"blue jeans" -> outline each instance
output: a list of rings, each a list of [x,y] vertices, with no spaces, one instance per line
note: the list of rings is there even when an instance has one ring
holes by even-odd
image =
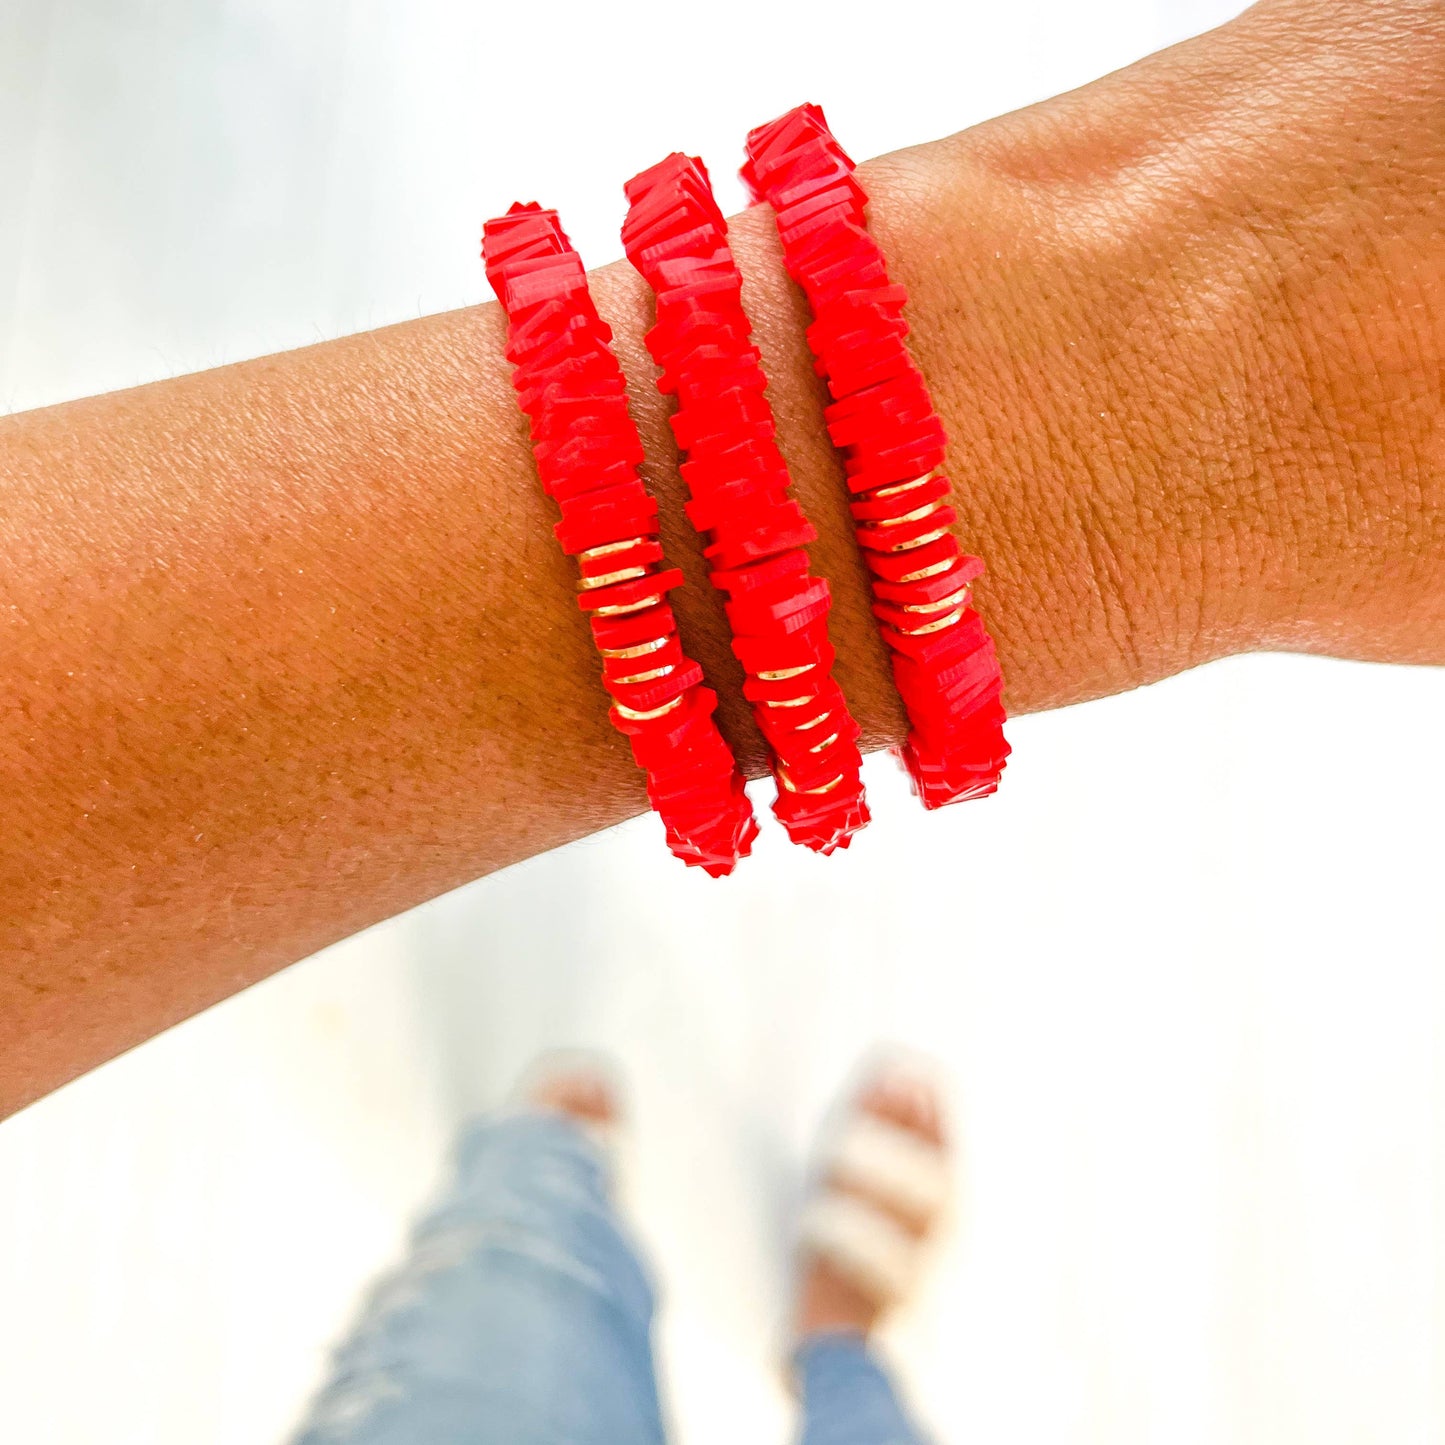
[[[294,1445],[664,1445],[650,1339],[653,1297],[647,1277],[610,1204],[603,1161],[585,1132],[563,1118],[536,1112],[476,1125],[461,1141],[455,1184],[414,1232],[408,1260],[375,1289],[352,1336],[336,1353],[332,1377],[316,1400]],[[840,1335],[812,1339],[797,1354],[804,1413],[803,1445],[919,1445],[886,1378],[860,1339]]]

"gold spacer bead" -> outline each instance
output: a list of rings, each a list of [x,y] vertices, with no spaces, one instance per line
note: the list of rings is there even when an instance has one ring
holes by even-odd
[[[895,629],[906,635],[911,636],[924,635],[943,630],[961,620],[964,614],[961,608],[945,616],[917,627]]]
[[[955,592],[939,600],[925,603],[902,605],[901,611],[913,613],[930,613],[944,611],[967,605],[970,595],[970,588],[967,584]]]
[[[873,490],[868,496],[872,499],[883,499],[920,488],[935,478],[937,474],[936,469],[914,479],[890,485]]]
[[[831,709],[820,714],[816,717],[797,724],[795,730],[800,731],[810,730],[820,725],[831,718]]]
[[[815,662],[793,667],[773,670],[761,671],[756,676],[763,681],[778,681],[787,680],[805,673],[813,669],[816,665]]]
[[[680,694],[657,708],[649,710],[635,710],[619,702],[614,702],[614,706],[623,717],[630,720],[641,721],[652,720],[668,714],[683,703],[685,694]]]
[[[629,647],[616,649],[602,648],[597,649],[602,657],[611,659],[628,660],[644,656],[664,648],[670,640],[670,636],[664,636]]]
[[[649,607],[660,604],[663,600],[664,593],[650,595],[632,603],[604,605],[593,610],[593,615],[601,617],[624,615],[643,610]]]
[[[882,527],[896,526],[919,520],[938,512],[947,503],[942,499],[937,499],[911,511],[896,517],[876,519],[863,525]]]
[[[784,771],[780,768],[777,775],[780,782],[786,790],[796,794],[811,795],[825,794],[835,788],[843,782],[846,775],[840,774],[835,778],[817,787],[806,789],[798,789]]]
[[[591,590],[619,582],[633,580],[648,575],[648,568],[644,566],[634,566],[607,573],[580,578],[576,586],[579,591]]]
[[[811,694],[793,698],[764,700],[763,705],[770,707],[787,708],[803,706],[816,700],[818,694]]]
[[[916,549],[948,535],[948,527],[939,528],[903,542],[898,543],[887,549],[891,553],[903,552]]]
[[[809,747],[807,752],[815,754],[824,751],[830,746],[838,741],[840,734],[835,732],[817,744]]]
[[[578,554],[578,560],[592,560],[625,551],[644,543],[648,538],[640,536],[587,549]]]
[[[611,681],[621,684],[638,684],[659,679],[668,675],[675,670],[675,664],[668,664],[663,666],[635,674],[611,679]]]
[[[922,569],[905,574],[898,579],[901,583],[923,580],[940,575],[954,566],[958,559],[951,558],[930,565]]]

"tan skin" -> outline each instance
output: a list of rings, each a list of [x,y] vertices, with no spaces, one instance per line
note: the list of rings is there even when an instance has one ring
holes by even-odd
[[[0,846],[0,1115],[318,947],[479,875],[630,816],[645,807],[641,778],[606,720],[595,660],[501,358],[502,320],[489,304],[238,366],[0,420],[0,665],[0,783],[9,811]],[[997,640],[1015,714],[1127,689],[1227,654],[1270,646],[1396,661],[1445,662],[1445,5],[1271,0],[1224,28],[1059,99],[864,167],[874,227],[913,298],[914,347],[950,433],[963,540],[990,564],[978,601]],[[875,747],[897,739],[902,719],[874,631],[803,337],[803,305],[782,274],[769,213],[740,216],[732,231],[800,500],[821,529],[814,565],[834,583],[838,674]],[[679,601],[684,636],[728,700],[739,677],[683,515],[664,413],[640,339],[650,312],[644,286],[625,265],[594,274],[598,305],[615,324],[671,552],[698,582]],[[745,711],[726,699],[722,724],[754,771],[762,753]]]

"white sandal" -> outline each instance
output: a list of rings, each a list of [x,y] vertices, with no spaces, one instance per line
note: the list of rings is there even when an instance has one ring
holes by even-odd
[[[825,1149],[813,1194],[803,1210],[799,1242],[805,1251],[824,1259],[881,1308],[900,1303],[912,1293],[923,1257],[952,1191],[947,1148],[865,1110],[855,1099],[830,1146]],[[921,1235],[908,1230],[890,1210],[925,1227]]]

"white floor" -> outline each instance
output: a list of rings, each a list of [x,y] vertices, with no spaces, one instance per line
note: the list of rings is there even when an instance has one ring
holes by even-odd
[[[634,1120],[629,1194],[668,1291],[660,1344],[679,1442],[783,1441],[788,1419],[774,1364],[789,1212],[815,1120],[861,1053],[886,1038],[945,1058],[965,1161],[962,1219],[930,1293],[893,1342],[920,1409],[943,1441],[1424,1445],[1445,1438],[1445,919],[1438,820],[1445,808],[1445,674],[1257,657],[1218,666],[1125,698],[1017,722],[1006,790],[991,802],[924,819],[885,759],[870,765],[877,822],[847,856],[817,861],[767,836],[751,866],[723,885],[682,874],[644,820],[483,881],[297,966],[0,1125],[0,1440],[36,1445],[266,1445],[283,1439],[369,1272],[392,1257],[461,1116],[495,1098],[538,1047],[601,1045],[626,1062]],[[618,180],[674,144],[726,161],[747,125],[812,95],[862,154],[924,136],[1083,80],[1221,14],[1213,4],[1065,4],[903,6],[807,45],[816,8],[742,4],[714,35],[686,7],[495,10],[459,5],[21,0],[0,14],[0,193],[21,199],[0,221],[0,398],[19,408],[480,298],[476,223],[521,192],[557,201],[593,260],[617,254]],[[533,132],[512,117],[523,88],[508,66],[542,35],[558,54],[557,114]],[[662,21],[712,57],[690,74],[664,45]],[[941,895],[959,924],[946,933],[903,922]]]

